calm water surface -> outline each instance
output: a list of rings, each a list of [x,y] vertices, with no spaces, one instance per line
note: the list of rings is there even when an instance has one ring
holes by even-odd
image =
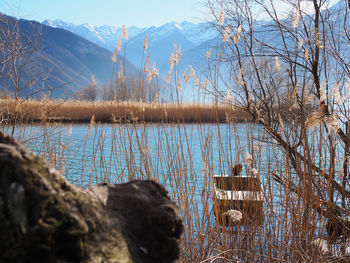
[[[87,187],[101,182],[120,183],[135,179],[152,179],[162,184],[169,192],[171,198],[179,204],[181,214],[187,227],[197,232],[208,223],[207,218],[212,218],[210,222],[215,225],[212,201],[213,193],[211,178],[213,174],[229,174],[234,164],[244,163],[243,173],[249,174],[253,168],[257,170],[266,193],[271,192],[271,188],[264,187],[268,180],[269,170],[281,164],[277,161],[280,154],[277,147],[271,147],[271,144],[263,143],[256,138],[267,138],[261,126],[249,124],[187,124],[183,125],[163,124],[127,124],[107,124],[90,126],[86,124],[42,125],[37,124],[18,128],[15,135],[28,148],[54,163],[57,167],[70,182],[78,186]],[[279,201],[282,192],[272,190],[274,196],[273,200]],[[272,209],[265,201],[265,209]]]
[[[212,196],[211,179],[212,174],[228,174],[234,165],[248,160],[244,166],[243,173],[250,173],[252,168],[257,169],[263,184],[266,184],[268,171],[271,167],[271,160],[280,154],[271,149],[271,145],[259,142],[258,137],[264,137],[264,132],[261,126],[249,124],[188,124],[184,125],[162,124],[127,124],[107,124],[90,126],[86,124],[62,125],[34,125],[18,128],[16,136],[30,149],[56,164],[56,168],[61,170],[65,177],[72,183],[79,186],[87,187],[101,182],[120,183],[135,179],[153,179],[164,185],[168,190],[171,196],[181,203],[191,202],[185,205],[190,206],[190,210],[205,213],[202,206],[204,197],[211,202],[210,194]],[[190,201],[184,200],[181,189],[185,189]],[[247,152],[251,154],[252,162],[249,162],[249,156]]]
[[[93,184],[100,181],[116,182],[133,179],[159,178],[156,174],[150,174],[151,170],[165,175],[174,169],[182,167],[199,176],[207,173],[212,174],[228,173],[232,166],[247,157],[246,152],[250,152],[254,160],[254,168],[259,169],[265,169],[258,163],[267,162],[266,150],[263,143],[258,142],[257,138],[263,136],[263,129],[259,126],[248,124],[204,124],[200,125],[194,124],[178,125],[164,124],[114,125],[110,124],[90,126],[86,124],[52,126],[38,125],[23,127],[17,131],[17,135],[27,147],[46,158],[53,160],[58,168],[63,165],[65,176],[73,183],[85,186],[88,183]],[[135,178],[129,178],[132,174]]]

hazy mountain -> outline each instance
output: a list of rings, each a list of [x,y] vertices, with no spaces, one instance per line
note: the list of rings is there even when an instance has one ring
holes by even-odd
[[[197,24],[185,21],[179,24],[174,22],[170,22],[158,27],[153,26],[146,28],[131,27],[127,28],[129,37],[127,42],[122,44],[125,48],[125,57],[138,67],[141,67],[142,57],[144,63],[146,56],[150,55],[149,62],[153,62],[159,69],[162,75],[167,73],[169,69],[168,64],[169,58],[174,49],[174,44],[176,41],[177,47],[181,47],[182,53],[190,57],[196,57],[206,55],[198,51],[204,48],[195,49],[217,36],[216,31],[207,23],[201,23]],[[62,28],[70,31],[95,43],[112,51],[114,50],[119,36],[123,33],[120,27],[106,26],[95,26],[87,24],[76,25],[58,20],[46,20],[42,23],[58,28]],[[144,40],[147,33],[148,35],[148,48],[145,55],[143,51]],[[124,54],[124,49],[121,53]],[[186,67],[186,64],[181,67]]]
[[[111,51],[115,49],[118,39],[119,35],[121,35],[122,31],[121,27],[107,26],[108,25],[99,26],[95,26],[87,23],[83,24],[77,25],[67,22],[60,20],[46,20],[41,23],[56,28],[61,28],[76,34],[84,38],[93,42],[94,43]],[[145,30],[134,26],[128,28],[129,39]]]
[[[170,22],[158,27],[153,26],[149,27],[141,28],[133,26],[127,28],[129,37],[129,41],[134,42],[133,38],[136,37],[143,40],[146,33],[148,33],[150,38],[154,40],[159,40],[170,35],[174,30],[184,35],[185,38],[194,45],[198,45],[210,39],[214,38],[217,34],[213,28],[207,23],[201,23],[197,24],[186,21],[179,24],[174,22]],[[101,26],[95,26],[88,23],[77,25],[59,20],[45,20],[42,24],[57,28],[61,28],[70,31],[95,43],[112,51],[114,50],[117,42],[118,36],[122,34],[122,29],[119,27],[105,25]]]
[[[159,67],[161,72],[163,73],[168,71],[168,67],[165,68],[160,66],[168,65],[169,57],[174,51],[174,46],[176,42],[177,48],[181,47],[181,51],[193,48],[195,45],[188,40],[175,23],[169,23],[158,28],[152,27],[137,35],[128,41],[126,45],[126,57],[136,65],[141,65],[141,60],[143,52],[143,46],[145,35],[148,34],[148,47],[146,55],[150,55],[150,61],[156,64],[157,67]]]
[[[143,28],[133,27],[128,28],[129,39],[122,44],[123,49],[121,53],[134,64],[138,69],[147,59],[148,63],[155,63],[155,64],[162,76],[166,76],[169,69],[169,58],[174,49],[174,43],[176,43],[178,48],[181,47],[182,54],[180,64],[176,67],[180,74],[190,65],[192,65],[198,75],[208,67],[208,61],[205,56],[208,50],[212,49],[212,58],[217,56],[215,46],[222,41],[215,29],[208,23],[201,23],[197,24],[185,21],[181,23],[170,22],[158,27],[147,27]],[[120,27],[104,26],[95,26],[87,24],[80,25],[76,25],[58,20],[52,21],[47,20],[43,23],[59,28],[64,28],[93,42],[112,51],[115,49],[118,37],[123,33]],[[272,46],[279,47],[282,43],[279,32],[271,31],[266,35],[267,28],[271,26],[272,21],[256,21],[256,26],[255,31],[259,38],[268,42]],[[343,21],[344,15],[340,10],[346,10],[344,2],[340,1],[339,3],[330,8],[330,12],[339,12],[339,16],[334,16],[340,21],[339,24]],[[148,50],[144,53],[143,47],[146,34],[148,35]],[[220,67],[224,71],[225,64]]]
[[[36,78],[31,87],[33,90],[48,87],[52,89],[51,95],[56,97],[71,93],[82,87],[92,83],[92,76],[93,74],[98,84],[106,83],[112,79],[112,75],[113,65],[111,60],[112,56],[112,52],[66,30],[59,28],[54,28],[34,21],[22,20],[17,20],[11,17],[3,16],[7,20],[1,20],[13,23],[18,22],[20,33],[23,35],[36,35],[40,34],[40,49],[33,55],[30,63],[24,70],[24,81],[25,81],[36,75],[41,77]],[[126,69],[126,74],[132,74],[137,75],[137,69],[127,60],[125,61]],[[120,57],[118,61],[124,61]],[[5,26],[5,24],[1,24],[0,26]]]

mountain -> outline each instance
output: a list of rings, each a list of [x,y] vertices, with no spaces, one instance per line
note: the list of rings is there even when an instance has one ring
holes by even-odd
[[[174,42],[179,47],[181,46],[182,53],[190,57],[196,57],[200,56],[204,57],[207,50],[203,53],[203,48],[195,49],[198,47],[217,37],[217,33],[215,29],[211,27],[209,23],[201,23],[197,24],[186,21],[180,23],[170,22],[158,27],[153,26],[151,27],[140,28],[135,26],[127,28],[129,37],[127,41],[123,42],[123,49],[121,55],[125,53],[125,57],[138,67],[141,67],[142,58],[145,63],[146,56],[150,55],[149,62],[153,63],[158,67],[161,74],[166,75],[169,69],[168,63],[170,55],[174,49]],[[42,23],[57,28],[63,28],[89,40],[111,51],[115,49],[118,38],[122,33],[121,27],[105,26],[95,26],[88,24],[77,25],[59,20],[46,20]],[[147,33],[148,37],[148,48],[146,54],[143,53],[144,40]],[[189,65],[182,65],[182,68],[186,68]],[[196,66],[200,69],[200,64]]]
[[[174,22],[170,22],[158,27],[153,26],[149,27],[141,28],[133,26],[127,28],[130,41],[136,41],[132,39],[136,37],[143,40],[146,33],[149,34],[149,37],[155,40],[159,40],[170,35],[174,30],[184,35],[185,38],[194,45],[198,45],[210,39],[214,38],[217,34],[215,30],[211,27],[209,23],[199,23],[197,24],[186,21],[179,24]],[[65,29],[91,41],[111,51],[115,49],[118,38],[122,33],[121,27],[110,26],[106,25],[100,26],[95,26],[87,23],[78,25],[60,20],[45,20],[41,23],[52,27]]]
[[[39,48],[32,56],[29,63],[24,67],[23,82],[21,86],[26,86],[25,82],[31,81],[30,86],[32,90],[37,90],[43,87],[52,90],[51,95],[55,97],[59,97],[71,94],[75,92],[83,86],[86,86],[92,83],[92,74],[98,84],[106,83],[112,79],[113,68],[112,59],[112,52],[66,30],[41,24],[35,21],[30,21],[22,19],[18,20],[12,17],[1,15],[2,18],[0,26],[3,27],[9,24],[18,24],[19,31],[24,40],[26,35],[32,38],[39,35]],[[130,74],[137,75],[137,69],[127,59],[125,62],[126,74]],[[30,79],[34,76],[39,76],[33,81]],[[120,57],[117,61],[123,61],[124,59]],[[23,95],[28,95],[26,90]],[[11,87],[8,81],[7,86]]]
[[[223,41],[216,31],[210,23],[201,23],[197,24],[186,21],[180,23],[170,22],[158,27],[129,27],[128,32],[129,38],[123,42],[121,53],[138,68],[143,67],[146,60],[149,64],[154,63],[159,70],[161,76],[165,80],[169,69],[169,58],[174,49],[174,43],[181,48],[182,54],[180,63],[176,68],[179,77],[190,65],[195,69],[197,77],[200,77],[201,73],[207,69],[208,65],[208,61],[205,56],[207,51],[212,49],[211,58],[217,57],[215,46]],[[118,38],[122,33],[121,27],[103,26],[94,26],[89,24],[77,25],[59,20],[51,21],[46,19],[43,23],[58,28],[63,28],[89,40],[111,51],[115,49]],[[255,22],[255,32],[258,38],[267,42],[274,47],[280,47],[283,43],[279,32],[271,29],[268,34],[266,32],[273,22],[264,20]],[[329,12],[340,14],[332,16],[337,20],[338,25],[335,29],[340,28],[344,21],[344,11],[346,8],[344,1],[340,1],[339,3],[329,8]],[[221,64],[220,70],[229,74],[229,65]],[[143,47],[146,34],[148,37],[148,49],[144,52]],[[226,50],[228,59],[230,57],[229,50]],[[287,25],[292,17],[288,17]],[[311,19],[312,15],[307,20]]]
[[[87,23],[78,25],[60,20],[45,20],[41,23],[51,27],[64,29],[82,37],[94,43],[111,51],[114,51],[118,40],[119,35],[121,35],[122,31],[121,27],[109,26],[105,25],[101,26],[95,26]],[[129,39],[145,30],[134,26],[128,28]]]
[[[172,22],[164,25],[160,27],[152,27],[140,33],[131,39],[126,43],[126,57],[136,65],[141,65],[141,60],[143,52],[144,54],[143,47],[144,40],[147,33],[148,35],[148,47],[146,55],[150,55],[150,61],[156,64],[157,67],[159,67],[161,72],[163,73],[168,71],[168,66],[164,68],[163,66],[168,64],[169,59],[170,55],[174,52],[174,46],[176,42],[177,48],[181,47],[182,51],[193,48],[195,45],[189,41],[177,26],[177,24]]]

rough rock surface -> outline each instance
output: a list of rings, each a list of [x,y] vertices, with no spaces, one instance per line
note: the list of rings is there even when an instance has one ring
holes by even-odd
[[[116,262],[173,262],[178,258],[180,237],[183,227],[175,203],[170,200],[166,191],[162,186],[152,181],[133,181],[129,183],[117,185],[101,184],[88,189],[77,188],[69,183],[43,159],[35,155],[18,143],[0,133],[0,262]]]

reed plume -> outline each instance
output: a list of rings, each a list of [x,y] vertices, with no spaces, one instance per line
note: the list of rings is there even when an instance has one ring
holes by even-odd
[[[144,47],[144,51],[145,53],[148,47],[148,34],[146,34],[144,40],[144,45],[143,49]]]
[[[219,25],[222,26],[223,26],[225,18],[225,10],[223,6],[220,12],[219,21]]]
[[[122,25],[122,31],[124,40],[128,40],[128,33],[127,29],[125,25]]]

